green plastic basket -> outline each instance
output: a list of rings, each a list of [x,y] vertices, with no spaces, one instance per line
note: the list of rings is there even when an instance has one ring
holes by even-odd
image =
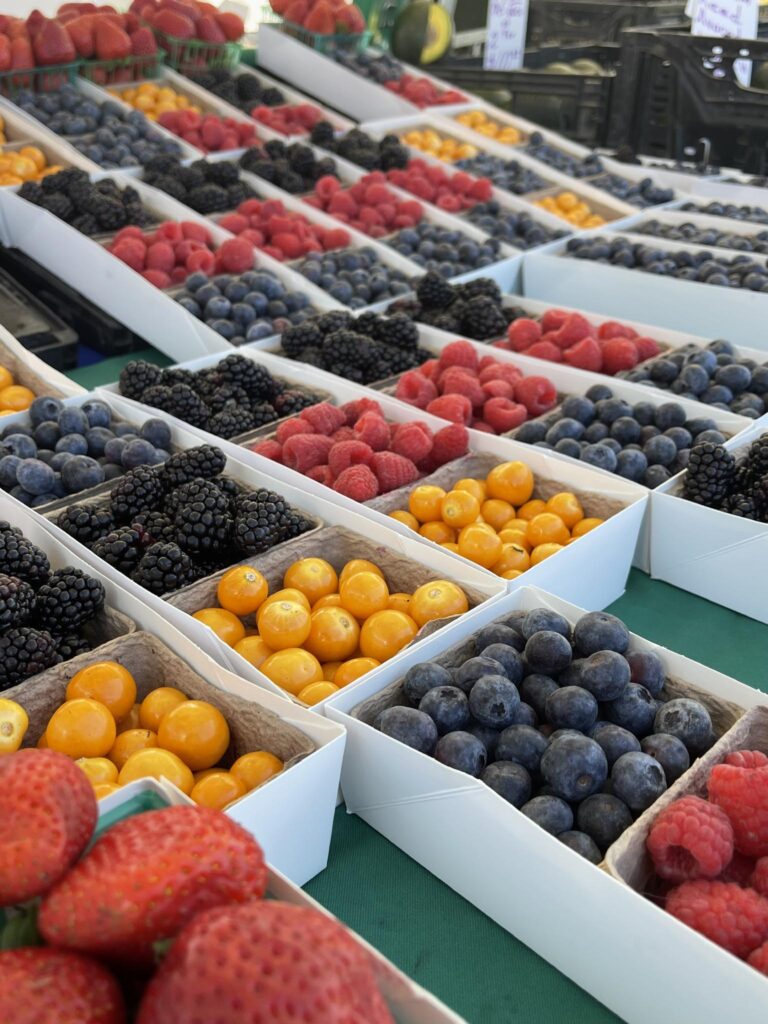
[[[170,67],[181,72],[199,70],[206,68],[213,69],[234,70],[240,62],[242,46],[236,42],[215,43],[194,39],[189,40],[171,36],[153,29],[159,44],[165,52],[165,61]]]
[[[283,32],[320,53],[325,54],[340,49],[348,51],[360,52],[370,45],[373,34],[369,31],[355,34],[349,33],[325,35],[314,33],[295,23],[283,21],[281,27]]]
[[[132,56],[115,60],[86,60],[81,63],[78,72],[80,76],[98,85],[105,86],[127,83],[161,77],[165,64],[165,52],[160,48],[156,54],[140,56]]]
[[[67,83],[74,83],[78,73],[81,62],[77,61],[71,63],[26,69],[15,69],[0,73],[0,95],[13,98],[21,91],[28,89],[38,92],[52,92],[57,90]]]

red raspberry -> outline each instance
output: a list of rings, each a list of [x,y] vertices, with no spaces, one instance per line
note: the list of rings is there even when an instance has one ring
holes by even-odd
[[[609,340],[613,338],[628,338],[631,340],[638,337],[637,332],[632,328],[617,321],[609,320],[600,325],[597,332],[597,338],[601,340]]]
[[[768,901],[752,890],[740,888],[737,884],[706,880],[697,880],[683,883],[669,894],[666,901],[666,909],[671,914],[722,947],[740,957],[745,958],[768,938]]]
[[[395,397],[409,404],[421,409],[426,409],[427,405],[436,397],[438,393],[434,383],[428,379],[418,370],[410,370],[403,374],[398,381],[395,392]]]
[[[659,344],[653,339],[649,337],[637,337],[631,340],[633,340],[638,353],[638,358],[640,362],[658,355],[661,351]]]
[[[311,426],[305,421],[299,418],[293,418],[284,421],[277,426],[276,431],[276,440],[282,445],[291,437],[300,434],[306,434],[313,433]]]
[[[329,487],[333,485],[335,477],[329,465],[321,465],[311,468],[305,475],[310,479]]]
[[[362,502],[367,501],[377,496],[378,492],[378,480],[368,465],[356,465],[345,469],[336,480],[333,485],[334,490],[356,501]]]
[[[525,350],[540,339],[542,334],[541,325],[537,322],[531,319],[525,318],[521,318],[511,322],[507,330],[507,335],[509,342],[509,348],[514,351],[521,352]]]
[[[214,253],[204,249],[191,253],[186,262],[187,270],[191,273],[200,271],[210,276],[216,270],[217,262]]]
[[[346,425],[344,425],[337,430],[331,435],[334,442],[338,443],[344,441],[357,440],[357,436],[355,433],[353,428]]]
[[[489,433],[495,435],[496,433],[493,427],[484,421],[479,419],[473,421],[471,424],[471,428],[476,431]]]
[[[235,238],[224,241],[216,253],[217,266],[222,271],[229,273],[242,273],[254,267],[254,253],[251,245],[245,238]]]
[[[437,431],[433,438],[433,448],[430,458],[435,468],[465,455],[468,449],[469,435],[466,427],[459,424],[452,424]]]
[[[697,796],[687,796],[672,803],[659,814],[652,825],[646,844],[657,874],[664,879],[677,883],[698,878],[716,878],[730,862],[733,854],[733,830],[726,815],[720,808]]]
[[[763,752],[755,750],[740,750],[729,753],[725,758],[723,763],[742,768],[760,768],[768,765],[768,757]]]
[[[440,353],[439,362],[441,371],[451,366],[462,366],[476,371],[478,363],[478,356],[477,352],[471,343],[465,340],[458,340],[448,344]]]
[[[557,401],[557,390],[548,378],[541,376],[530,376],[522,379],[515,386],[515,399],[526,407],[530,416],[537,416],[553,407]]]
[[[750,880],[751,887],[764,896],[768,896],[768,857],[762,857],[756,861]]]
[[[348,246],[350,242],[350,235],[345,229],[337,228],[332,229],[327,229],[321,232],[322,245],[324,250],[328,251]]]
[[[433,442],[431,434],[427,434],[417,422],[411,422],[403,424],[398,424],[394,432],[390,446],[391,451],[408,459],[416,465],[420,463],[432,452]]]
[[[346,403],[339,408],[344,412],[346,419],[346,425],[353,427],[359,418],[367,411],[372,411],[382,415],[381,407],[377,401],[369,398],[361,398]]]
[[[334,406],[327,402],[323,402],[313,406],[308,407],[301,411],[300,418],[308,422],[314,432],[329,436],[346,423],[345,413],[338,407]]]
[[[175,265],[176,259],[172,245],[168,242],[159,241],[149,246],[146,251],[146,264],[147,268],[159,270],[169,273]]]
[[[129,225],[119,230],[114,236],[113,243],[114,244],[127,238],[133,238],[141,241],[145,241],[145,237],[143,231],[140,227],[133,225]]]
[[[483,407],[483,419],[496,433],[501,434],[514,429],[527,420],[528,414],[525,406],[503,397],[495,397],[487,400]]]
[[[524,377],[523,373],[517,366],[507,363],[498,363],[494,379],[508,382],[514,386]]]
[[[487,398],[493,398],[498,397],[510,399],[514,398],[514,385],[505,380],[496,379],[485,382],[481,387]]]
[[[549,341],[539,341],[531,346],[525,351],[525,355],[553,362],[563,362],[563,350],[555,344]]]
[[[184,239],[194,240],[204,243],[210,242],[210,234],[207,228],[203,225],[193,221],[182,221],[179,225],[181,230],[181,234]]]
[[[587,320],[581,314],[573,313],[566,318],[551,340],[555,342],[560,348],[565,349],[590,335],[591,329]]]
[[[142,272],[142,276],[158,288],[167,288],[171,282],[170,276],[166,272],[156,269],[147,269]]]
[[[747,963],[762,973],[768,975],[768,942],[766,942],[751,952],[747,958]]]
[[[736,849],[749,856],[758,858],[768,855],[768,768],[741,768],[726,764],[719,764],[712,769],[708,782],[708,795],[710,800],[720,806],[728,816],[734,829]]]
[[[388,424],[378,412],[369,411],[364,413],[355,424],[354,429],[359,438],[371,447],[375,451],[388,450],[390,437]]]
[[[478,201],[486,202],[491,199],[493,192],[493,184],[488,178],[480,178],[473,182],[473,183],[468,191],[469,195],[473,200]]]
[[[434,358],[427,360],[420,366],[418,370],[423,376],[432,381],[435,382],[439,376],[441,369],[438,359]]]
[[[391,451],[382,451],[376,453],[373,457],[371,465],[378,481],[379,493],[383,494],[414,482],[419,476],[419,472],[413,461],[406,457]]]
[[[443,372],[438,381],[438,389],[441,394],[459,394],[468,398],[474,408],[482,405],[485,399],[485,394],[479,381],[472,371],[454,365]]]
[[[274,236],[271,243],[275,248],[279,249],[285,259],[295,259],[302,255],[304,251],[303,243],[297,235],[292,233],[280,233]]]
[[[446,194],[439,197],[436,202],[437,207],[449,213],[456,213],[460,212],[462,204],[458,196]]]
[[[330,438],[320,434],[300,434],[289,437],[283,446],[282,454],[284,465],[300,473],[304,473],[310,469],[327,463],[330,450],[333,446],[333,442]]]
[[[719,877],[720,881],[737,883],[743,887],[750,887],[750,882],[755,865],[754,859],[745,856],[736,851],[731,860]]]
[[[440,396],[429,403],[426,411],[441,418],[465,425],[469,423],[472,415],[472,403],[463,395],[453,394]]]
[[[146,258],[147,248],[143,241],[131,236],[126,236],[113,244],[110,249],[111,253],[134,270],[140,272],[144,270]]]
[[[282,462],[282,445],[275,440],[271,439],[266,439],[251,447],[251,451],[273,461]]]
[[[602,369],[603,359],[599,343],[592,337],[583,339],[575,345],[563,351],[563,359],[566,364],[582,369],[598,372]]]
[[[331,449],[328,458],[328,464],[334,476],[338,476],[346,469],[353,465],[370,463],[374,453],[372,448],[364,442],[359,440],[349,440],[335,443]]]
[[[340,181],[335,177],[331,175],[326,175],[317,180],[315,187],[315,194],[324,200],[330,200],[342,187]]]
[[[497,361],[491,356],[483,356],[478,365],[478,378],[481,384],[497,380],[498,376],[499,367],[503,365]]]
[[[188,275],[186,268],[186,266],[177,266],[173,268],[170,274],[171,282],[173,284],[178,284],[184,282]]]
[[[247,218],[241,214],[235,213],[230,213],[222,217],[219,221],[219,226],[235,235],[239,235],[249,227],[249,222]]]
[[[541,322],[541,329],[543,333],[558,331],[572,314],[568,311],[556,308],[548,310],[542,315]]]
[[[638,353],[635,345],[630,339],[615,338],[604,343],[602,347],[603,367],[603,373],[613,375],[623,370],[632,369],[638,362]]]

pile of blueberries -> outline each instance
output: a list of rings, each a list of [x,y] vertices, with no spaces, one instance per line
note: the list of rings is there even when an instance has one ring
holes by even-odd
[[[648,178],[635,182],[610,173],[605,173],[591,180],[591,185],[609,193],[616,198],[636,207],[645,208],[669,202],[674,198],[674,189],[658,187]]]
[[[195,272],[186,279],[182,291],[173,296],[180,305],[235,346],[264,339],[280,333],[289,326],[300,323],[315,313],[306,294],[290,290],[271,272],[264,270],[251,270],[240,274],[219,274],[210,278],[202,272]]]
[[[328,55],[342,66],[363,77],[380,84],[390,81],[397,81],[404,75],[404,68],[399,62],[387,54],[376,55],[365,50],[360,52],[341,46],[331,46],[328,51]]]
[[[468,220],[490,235],[517,248],[526,250],[567,235],[569,230],[553,230],[540,223],[529,213],[503,208],[497,200],[491,200],[474,206],[465,214]]]
[[[357,249],[345,249],[327,253],[310,253],[292,267],[339,302],[353,309],[359,309],[374,303],[406,294],[412,289],[407,276],[403,271],[384,265],[376,251],[367,245]]]
[[[487,153],[479,153],[478,155],[458,160],[453,166],[479,177],[488,177],[496,187],[520,195],[546,188],[550,183],[542,178],[533,170],[513,159],[506,159]]]
[[[715,740],[710,714],[700,702],[686,697],[664,700],[665,667],[654,651],[630,651],[630,634],[622,621],[605,612],[589,612],[572,629],[567,619],[550,609],[539,608],[519,612],[481,629],[474,639],[474,656],[449,668],[435,661],[412,666],[403,679],[399,704],[379,713],[373,726],[391,737],[451,767],[480,779],[534,822],[593,863],[599,863],[610,846]]]
[[[584,396],[569,396],[551,413],[522,425],[513,434],[515,440],[556,451],[653,489],[687,467],[692,444],[707,442],[722,444],[725,438],[711,418],[688,419],[682,406],[673,401],[656,406],[647,401],[633,405],[615,396],[609,386],[598,384],[590,388]]]
[[[715,201],[705,204],[690,201],[683,204],[679,209],[683,211],[699,213],[715,216],[722,216],[727,218],[764,224],[768,224],[768,210],[760,207],[745,205],[738,206],[734,204]]]
[[[0,486],[25,505],[38,507],[118,478],[132,468],[162,464],[170,457],[171,431],[165,420],[149,419],[141,427],[127,423],[114,421],[112,411],[105,402],[90,399],[78,407],[66,407],[55,397],[41,396],[34,400],[29,409],[28,423],[8,424],[0,436]]]
[[[595,153],[591,153],[584,157],[576,157],[546,142],[540,132],[532,132],[524,151],[531,156],[561,172],[571,177],[578,178],[591,177],[601,173],[604,168],[601,158]]]
[[[740,356],[736,347],[726,340],[714,340],[703,349],[690,345],[686,345],[619,375],[623,378],[672,392],[677,395],[754,419],[762,415],[768,406],[768,366]]]
[[[470,272],[476,268],[488,266],[500,260],[500,242],[494,237],[480,242],[468,237],[458,230],[444,227],[423,220],[412,227],[404,228],[387,240],[388,244],[401,254],[428,271],[434,271],[447,279]]]
[[[619,237],[592,236],[588,238],[572,237],[566,244],[566,256],[604,263],[658,275],[724,287],[742,288],[758,292],[768,292],[768,267],[740,254],[731,258],[717,255],[712,251],[665,250]]]
[[[670,240],[690,242],[694,244],[736,250],[749,253],[768,254],[768,230],[759,232],[752,236],[748,236],[727,232],[718,231],[713,228],[702,228],[690,222],[681,224],[667,224],[652,219],[632,228],[633,233],[650,235]]]
[[[14,102],[27,114],[35,118],[56,134],[66,137],[86,157],[102,167],[110,169],[139,166],[159,154],[181,154],[180,144],[157,130],[141,111],[127,109],[115,101],[108,100],[100,104],[86,97],[72,85],[66,84],[57,92],[37,94],[29,90],[20,91]]]

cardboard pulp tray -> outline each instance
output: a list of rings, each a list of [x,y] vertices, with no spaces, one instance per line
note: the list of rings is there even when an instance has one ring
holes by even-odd
[[[9,370],[13,375],[15,382],[29,388],[38,396],[51,396],[63,399],[72,396],[85,394],[84,389],[66,376],[44,362],[26,348],[8,331],[0,324],[0,364]]]
[[[482,783],[379,733],[368,724],[372,711],[395,701],[400,678],[411,665],[444,655],[446,644],[433,643],[385,672],[380,670],[352,692],[340,691],[329,703],[326,715],[348,729],[348,745],[341,785],[348,808],[631,1024],[670,1020],[678,1024],[722,1024],[737,992],[741,1019],[750,1024],[762,1024],[768,1009],[768,984],[766,978],[682,923],[606,871],[589,863],[537,826]],[[705,694],[724,732],[744,710],[766,704],[767,696],[723,675],[632,635],[631,648],[659,652],[675,692],[692,688]],[[574,623],[584,611],[535,588],[524,587],[495,605],[494,616],[505,617],[515,610],[549,606]],[[451,644],[468,642],[477,623],[465,629],[459,621],[452,629]],[[545,908],[557,907],[557,923]]]

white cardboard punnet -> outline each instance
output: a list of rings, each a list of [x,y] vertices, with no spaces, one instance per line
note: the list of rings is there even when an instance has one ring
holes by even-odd
[[[6,328],[0,325],[0,364],[13,371],[17,383],[27,385],[39,395],[47,394],[62,398],[82,394],[85,390],[68,377],[56,370],[23,346]],[[42,383],[48,391],[40,389],[38,381]]]

